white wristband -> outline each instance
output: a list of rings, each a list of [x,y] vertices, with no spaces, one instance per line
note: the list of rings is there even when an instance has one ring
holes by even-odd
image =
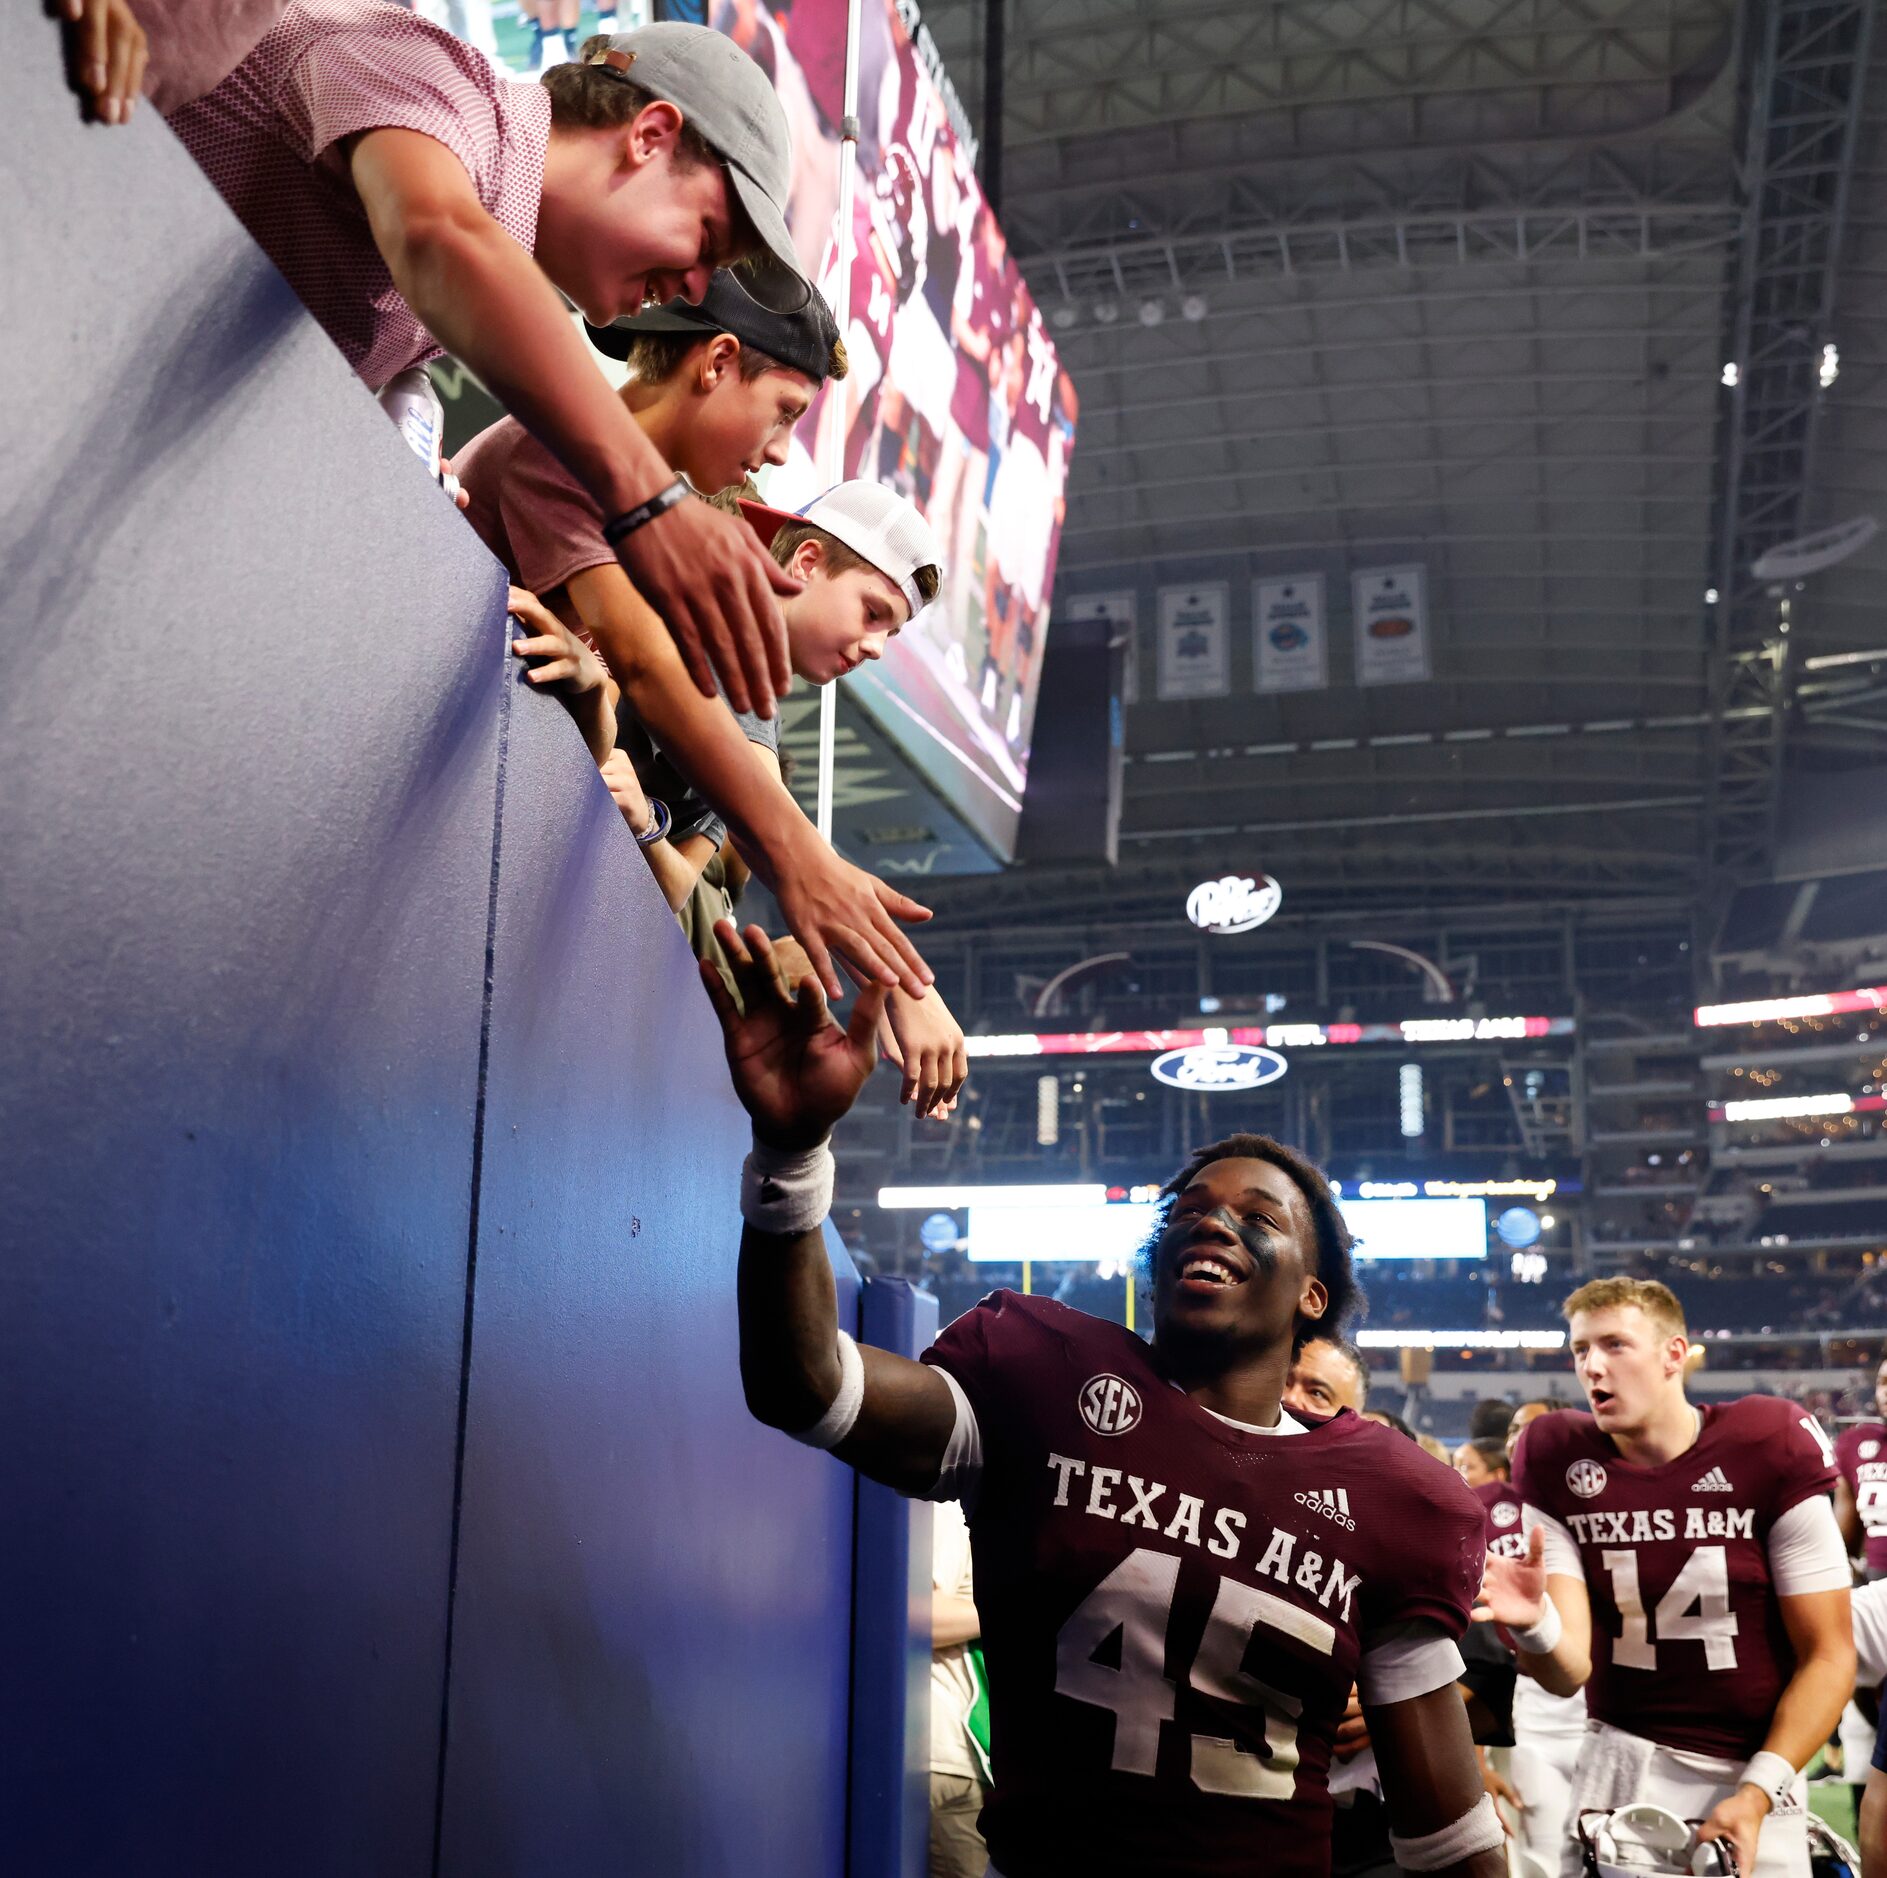
[[[806,1150],[782,1150],[756,1140],[743,1166],[741,1212],[745,1221],[757,1230],[782,1237],[796,1236],[817,1228],[829,1213],[834,1185],[835,1163],[826,1141]]]
[[[837,1334],[837,1352],[840,1368],[840,1385],[837,1393],[818,1422],[803,1430],[787,1431],[792,1439],[814,1448],[829,1451],[851,1432],[862,1406],[864,1387],[863,1363],[855,1341],[841,1329]]]
[[[1542,1599],[1543,1607],[1541,1616],[1529,1629],[1510,1632],[1517,1649],[1527,1654],[1536,1656],[1549,1654],[1560,1639],[1563,1631],[1562,1619],[1549,1595]]]
[[[1797,1771],[1785,1756],[1763,1749],[1749,1760],[1739,1777],[1739,1784],[1752,1784],[1769,1796],[1772,1809],[1779,1808],[1796,1781]]]
[[[1431,1834],[1406,1839],[1391,1833],[1388,1838],[1397,1865],[1406,1871],[1424,1872],[1446,1868],[1476,1854],[1501,1848],[1505,1835],[1491,1797],[1484,1793],[1477,1804],[1455,1821]]]

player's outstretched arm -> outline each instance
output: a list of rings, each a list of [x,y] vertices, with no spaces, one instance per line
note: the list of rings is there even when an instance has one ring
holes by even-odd
[[[867,1475],[901,1491],[922,1492],[936,1483],[956,1421],[956,1400],[940,1374],[926,1365],[840,1340],[835,1283],[821,1228],[831,1195],[830,1131],[851,1106],[877,1059],[875,1033],[887,991],[880,985],[861,990],[847,1028],[833,1020],[816,978],[806,977],[790,992],[774,969],[771,943],[756,925],[741,933],[727,919],[716,925],[745,1008],[738,1008],[712,965],[701,973],[721,1026],[735,1091],[753,1121],[755,1146],[742,1183],[743,1230],[738,1281],[741,1375],[748,1405],[758,1419],[832,1452]]]
[[[1582,1688],[1591,1675],[1591,1623],[1589,1595],[1583,1578],[1550,1571],[1545,1557],[1545,1530],[1537,1525],[1530,1531],[1528,1553],[1519,1560],[1489,1554],[1481,1592],[1472,1613],[1476,1619],[1504,1624],[1514,1639],[1519,1668],[1553,1693],[1566,1696]]]
[[[1364,1710],[1390,1820],[1397,1863],[1404,1871],[1454,1874],[1458,1878],[1505,1878],[1504,1831],[1488,1798],[1473,1745],[1467,1713],[1457,1686],[1450,1682],[1422,1696]]]

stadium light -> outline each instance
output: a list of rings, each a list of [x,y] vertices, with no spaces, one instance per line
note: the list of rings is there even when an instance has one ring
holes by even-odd
[[[1059,1078],[1051,1074],[1037,1078],[1037,1117],[1036,1138],[1038,1146],[1055,1146],[1059,1139]]]

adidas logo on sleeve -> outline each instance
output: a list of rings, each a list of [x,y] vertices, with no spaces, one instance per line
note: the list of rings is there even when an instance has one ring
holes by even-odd
[[[1692,1492],[1735,1492],[1734,1486],[1720,1468],[1713,1466],[1705,1475],[1692,1483]]]

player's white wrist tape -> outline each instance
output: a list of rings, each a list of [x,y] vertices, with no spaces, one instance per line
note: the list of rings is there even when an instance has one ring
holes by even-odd
[[[1739,1775],[1739,1784],[1752,1784],[1769,1796],[1773,1809],[1778,1808],[1794,1784],[1797,1771],[1786,1757],[1765,1749],[1752,1757]]]
[[[1504,1832],[1490,1796],[1484,1793],[1478,1803],[1455,1821],[1433,1833],[1415,1838],[1403,1838],[1391,1833],[1388,1839],[1397,1865],[1406,1871],[1425,1872],[1443,1869],[1481,1852],[1499,1849],[1504,1843]]]
[[[817,1228],[829,1213],[834,1186],[835,1164],[829,1145],[824,1141],[807,1150],[784,1150],[755,1140],[743,1167],[740,1209],[744,1220],[759,1231],[781,1236],[794,1236]]]
[[[837,1334],[837,1352],[840,1368],[840,1385],[837,1393],[818,1422],[801,1431],[788,1431],[792,1439],[818,1449],[829,1450],[845,1438],[856,1423],[862,1404],[864,1389],[863,1363],[855,1341],[841,1329]]]
[[[1531,1655],[1547,1655],[1561,1638],[1563,1630],[1562,1619],[1550,1596],[1544,1596],[1541,1616],[1530,1628],[1510,1632],[1517,1649]]]

